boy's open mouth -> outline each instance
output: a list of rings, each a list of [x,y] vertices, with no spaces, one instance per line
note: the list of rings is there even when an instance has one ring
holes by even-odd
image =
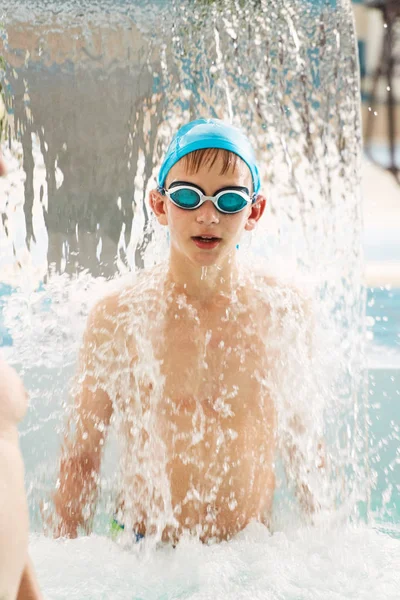
[[[216,247],[221,242],[221,238],[216,237],[212,236],[193,236],[192,239],[196,246],[202,249],[212,249]]]
[[[192,239],[197,240],[204,242],[214,242],[222,240],[220,239],[222,238],[207,236],[193,236]]]

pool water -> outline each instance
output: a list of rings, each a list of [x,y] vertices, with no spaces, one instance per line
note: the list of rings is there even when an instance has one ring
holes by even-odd
[[[394,289],[390,286],[384,286],[380,288],[369,288],[367,298],[367,313],[368,337],[374,344],[375,352],[381,355],[382,365],[390,356],[399,358],[397,365],[400,368],[400,289]],[[370,354],[372,349],[370,347]]]
[[[58,600],[75,598],[81,600],[109,599],[140,600],[188,598],[193,600],[223,598],[242,599],[323,600],[352,598],[398,600],[400,564],[399,438],[400,400],[400,289],[381,288],[367,290],[368,381],[370,426],[369,433],[371,493],[368,524],[348,524],[340,511],[333,515],[321,515],[321,520],[313,529],[289,525],[271,535],[263,525],[252,523],[231,542],[207,547],[192,539],[183,539],[176,548],[160,547],[156,550],[145,540],[132,549],[111,541],[108,536],[96,534],[74,540],[53,540],[42,536],[37,504],[45,493],[41,487],[42,475],[54,466],[59,449],[60,432],[58,425],[62,418],[63,405],[61,400],[50,407],[44,402],[31,408],[21,427],[21,445],[26,466],[33,530],[30,543],[30,552],[46,598]],[[63,364],[47,368],[44,355],[42,363],[30,369],[28,365],[16,365],[31,393],[37,398],[51,388],[61,399],[68,396],[68,380],[74,369]],[[15,341],[3,323],[3,348],[11,347]],[[14,290],[3,287],[0,302],[4,304]],[[106,531],[104,525],[95,531]],[[63,337],[59,330],[61,347]]]
[[[367,305],[367,326],[369,369],[368,388],[371,424],[370,429],[370,460],[371,474],[375,473],[376,481],[371,493],[371,509],[377,522],[391,524],[400,523],[400,372],[400,290],[388,286],[368,290]]]

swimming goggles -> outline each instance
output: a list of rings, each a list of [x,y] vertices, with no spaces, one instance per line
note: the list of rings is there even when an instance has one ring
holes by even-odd
[[[168,190],[164,188],[158,188],[159,192],[166,195],[171,201],[174,204],[180,208],[188,210],[193,210],[199,208],[205,201],[210,200],[220,212],[227,214],[233,214],[241,211],[249,204],[256,200],[256,193],[250,197],[247,187],[238,187],[236,186],[224,188],[218,191],[215,196],[206,196],[202,190],[194,184],[190,184],[182,182],[174,182]]]

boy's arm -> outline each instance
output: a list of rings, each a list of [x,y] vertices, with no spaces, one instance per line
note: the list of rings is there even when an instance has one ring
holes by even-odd
[[[301,509],[304,515],[311,517],[322,508],[322,507],[312,488],[312,483],[315,483],[315,473],[320,473],[319,481],[319,485],[322,485],[322,476],[325,469],[324,443],[321,439],[316,442],[312,452],[313,456],[309,458],[304,450],[304,436],[308,434],[301,421],[301,419],[295,416],[290,424],[291,431],[286,434],[283,438],[281,448],[284,467],[288,480],[293,483],[295,495],[299,503]]]
[[[301,401],[305,403],[305,396],[310,399],[312,404],[305,406],[298,407],[291,405],[285,419],[286,424],[281,441],[281,452],[285,470],[288,480],[293,484],[295,494],[303,514],[311,517],[322,508],[313,488],[316,484],[321,489],[326,466],[325,451],[325,443],[316,421],[316,413],[320,411],[321,392],[318,388],[318,382],[317,367],[314,363],[315,353],[315,316],[310,301],[305,300],[301,293],[297,291],[298,295],[297,313],[299,327],[302,332],[297,341],[298,345],[297,352],[304,358],[303,369],[308,370],[310,376],[305,378],[308,382],[307,390],[304,390]],[[314,411],[314,415],[308,411]]]
[[[104,382],[112,375],[109,371],[112,367],[113,320],[109,312],[110,302],[106,300],[97,304],[89,316],[80,357],[79,374],[79,384],[69,425],[74,425],[75,431],[72,436],[66,435],[61,455],[59,478],[57,484],[57,490],[53,498],[56,514],[54,533],[57,536],[77,537],[79,525],[88,530],[97,497],[98,479],[101,463],[102,450],[107,430],[112,414],[112,402],[105,389]]]

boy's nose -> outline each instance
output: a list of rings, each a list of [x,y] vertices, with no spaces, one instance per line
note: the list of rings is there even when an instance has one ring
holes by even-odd
[[[219,223],[219,214],[217,209],[211,200],[206,200],[196,211],[196,222],[204,224]]]

